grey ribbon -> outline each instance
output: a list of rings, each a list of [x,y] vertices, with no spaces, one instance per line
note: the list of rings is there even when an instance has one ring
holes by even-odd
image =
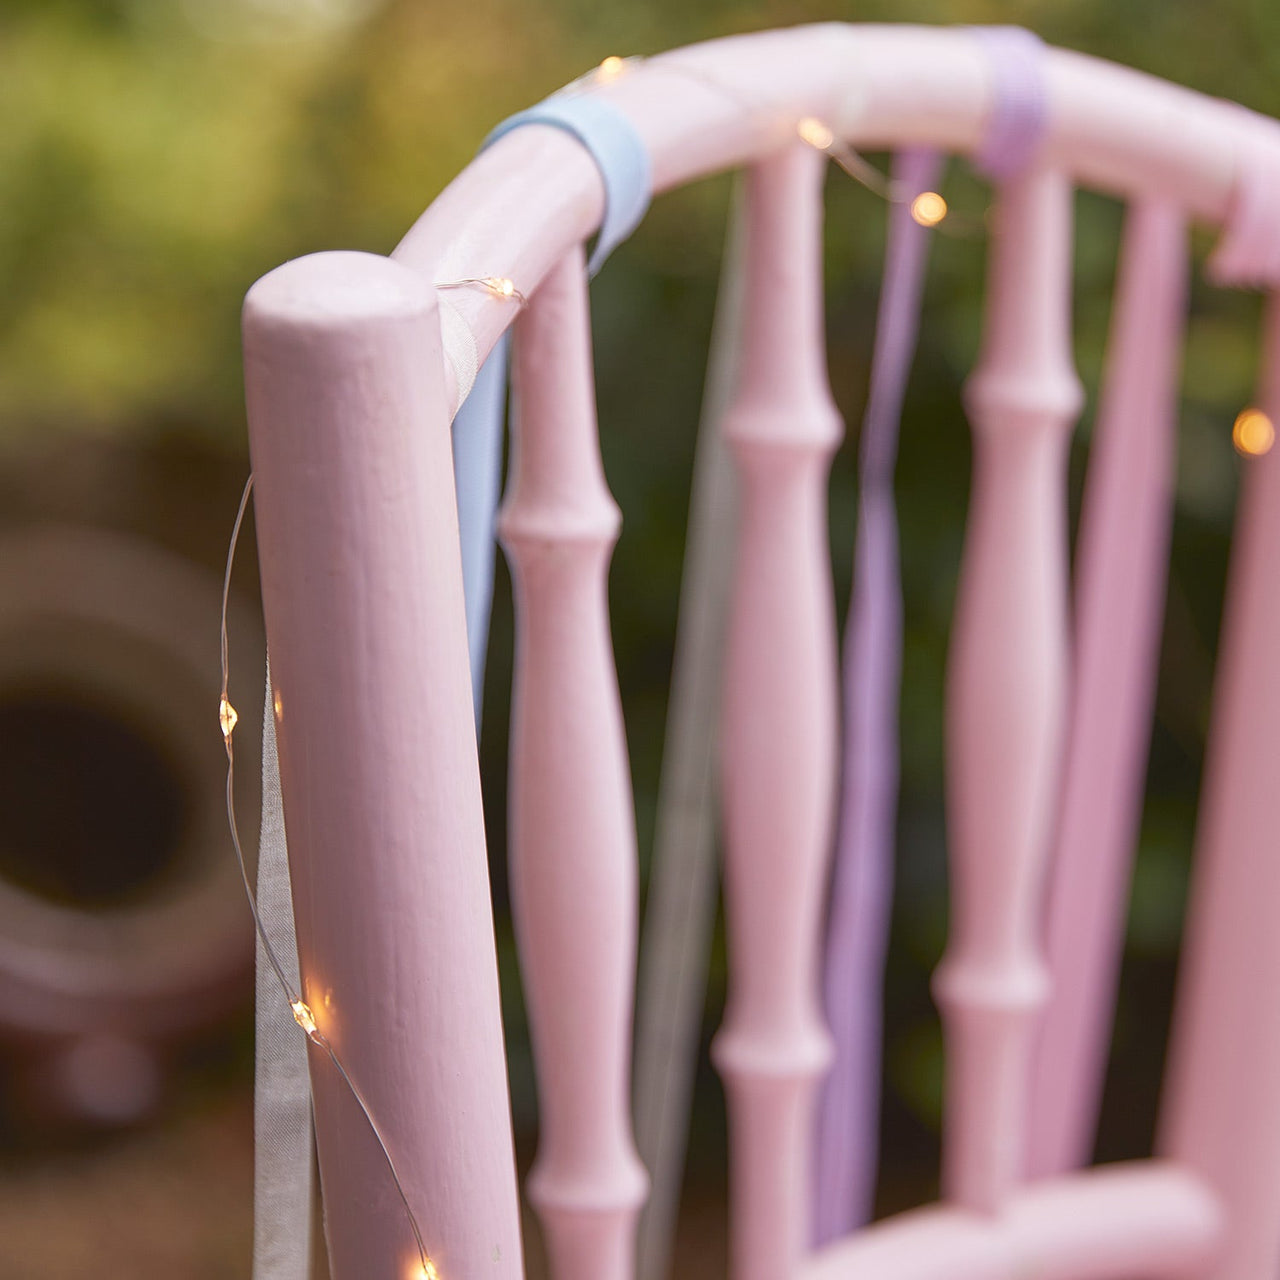
[[[736,474],[721,431],[737,378],[740,352],[746,251],[741,182],[732,200],[696,447],[687,546],[680,601],[649,891],[641,948],[636,1024],[636,1142],[651,1179],[651,1193],[637,1233],[639,1280],[665,1280],[670,1271],[687,1146],[716,901],[716,744],[720,697],[720,680],[737,525]]]
[[[256,962],[255,1159],[253,1280],[309,1280],[313,1229],[313,1127],[306,1041],[259,937]],[[273,696],[268,661],[262,737],[262,799],[256,893],[258,916],[287,978],[296,990],[301,990],[273,711]]]

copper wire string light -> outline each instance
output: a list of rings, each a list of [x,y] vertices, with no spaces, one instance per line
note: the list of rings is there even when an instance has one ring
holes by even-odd
[[[828,155],[847,173],[864,186],[890,203],[909,203],[910,216],[920,226],[959,235],[979,234],[988,224],[989,209],[980,215],[956,214],[940,192],[929,190],[912,196],[898,189],[897,185],[836,136],[832,129],[817,117],[804,117],[796,124],[796,132],[803,141]],[[1240,412],[1233,424],[1232,439],[1236,451],[1244,458],[1260,457],[1269,452],[1275,442],[1276,430],[1271,418],[1257,406],[1249,406]]]
[[[806,116],[795,122],[795,132],[805,142],[828,155],[843,171],[864,187],[890,204],[909,203],[912,218],[923,227],[940,229],[956,235],[972,235],[981,231],[985,218],[956,216],[940,193],[932,191],[917,194],[914,198],[901,190],[898,184],[837,135],[828,124],[814,116]],[[768,116],[771,125],[783,112],[774,112],[699,68],[671,60],[663,60],[657,64],[661,69],[693,80],[732,100],[757,118]],[[574,84],[584,90],[616,80],[642,58],[607,58],[591,73]]]
[[[448,290],[469,287],[481,288],[494,297],[515,302],[519,306],[525,306],[528,300],[509,277],[486,276],[466,278],[454,281],[435,283],[434,288],[442,290]]]
[[[332,1044],[319,1027],[312,1009],[288,979],[262,922],[238,830],[234,798],[234,758],[233,735],[239,716],[229,698],[229,666],[228,605],[231,579],[238,540],[253,486],[252,473],[246,482],[231,534],[224,577],[221,614],[221,687],[218,718],[227,756],[226,805],[229,828],[257,935],[297,1023],[310,1043],[323,1051],[359,1108],[379,1148],[403,1206],[418,1252],[418,1270],[413,1280],[440,1280],[439,1273],[426,1248],[416,1216],[410,1204],[390,1149],[365,1098],[347,1071]]]
[[[848,174],[870,191],[891,203],[901,202],[902,197],[897,184],[836,135],[827,124],[815,117],[805,117],[797,122],[796,132],[801,139],[814,148],[825,153]]]
[[[816,117],[804,117],[796,124],[796,132],[803,141],[828,155],[843,171],[869,190],[891,204],[908,204],[910,215],[917,224],[928,229],[937,229],[953,235],[968,236],[979,234],[985,226],[986,215],[967,215],[955,213],[940,192],[931,190],[912,195],[837,136],[829,126]]]

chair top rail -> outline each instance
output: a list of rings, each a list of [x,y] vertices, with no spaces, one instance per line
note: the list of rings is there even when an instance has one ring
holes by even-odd
[[[655,193],[752,162],[794,138],[799,120],[817,117],[849,144],[870,149],[926,145],[965,155],[976,149],[992,105],[993,83],[988,56],[967,28],[825,23],[719,39],[626,64],[624,73],[588,88],[627,114],[651,157]],[[1124,198],[1164,193],[1198,220],[1219,225],[1227,216],[1240,175],[1259,163],[1280,167],[1280,124],[1223,99],[1215,99],[1107,61],[1053,48],[1045,51],[1049,117],[1044,149],[1046,162],[1067,172],[1076,183]],[[589,154],[571,136],[548,126],[528,126],[505,135],[466,167],[420,217],[391,255],[437,283],[490,276],[509,277],[526,296],[570,246],[599,227],[605,202],[601,179]],[[480,291],[458,290],[450,299],[474,337],[476,356],[486,356],[515,315],[515,308]],[[466,334],[446,333],[446,375],[451,412],[458,402],[456,369],[468,354],[454,349]]]

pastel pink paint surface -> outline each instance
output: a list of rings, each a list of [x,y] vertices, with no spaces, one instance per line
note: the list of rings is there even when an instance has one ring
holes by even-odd
[[[725,908],[729,971],[725,1014],[711,1051],[725,1085],[730,1127],[730,1244],[732,1276],[749,1280],[788,1275],[808,1241],[813,1113],[818,1083],[832,1052],[819,1001],[819,931],[834,825],[838,691],[834,605],[827,541],[825,496],[828,461],[843,431],[825,377],[820,268],[823,156],[797,141],[749,171],[745,191],[746,269],[740,378],[724,420],[724,436],[739,472],[740,520],[725,662],[721,744]]]
[[[435,296],[407,267],[368,254],[328,253],[292,261],[255,284],[245,306],[246,380],[266,621],[279,714],[280,764],[304,997],[384,1131],[431,1254],[444,1277],[522,1275],[517,1199],[471,696]],[[333,1280],[407,1276],[417,1256],[406,1216],[367,1124],[326,1058],[314,1052],[310,1063]]]
[[[1028,1173],[1036,1178],[1083,1166],[1091,1159],[1108,1049],[1143,793],[1158,663],[1173,496],[1173,469],[1189,253],[1184,219],[1177,209],[1161,200],[1134,204],[1126,225],[1105,382],[1094,434],[1077,546],[1072,694],[1045,925],[1052,989],[1037,1041],[1028,1124]]]
[[[947,693],[953,931],[937,983],[949,1050],[943,1203],[876,1227],[804,1259],[812,1097],[829,1055],[818,999],[818,939],[836,785],[836,654],[824,512],[826,464],[841,432],[823,371],[820,250],[822,156],[793,142],[796,120],[814,114],[855,144],[974,149],[991,96],[984,55],[962,30],[828,25],[726,40],[653,59],[599,90],[629,115],[649,147],[659,191],[736,164],[751,166],[744,374],[726,429],[744,489],[722,723],[730,998],[715,1052],[730,1104],[733,1277],[874,1275],[880,1280],[1152,1275],[1257,1280],[1280,1254],[1280,1027],[1266,997],[1279,967],[1277,826],[1280,603],[1272,581],[1280,528],[1280,460],[1250,462],[1230,587],[1194,897],[1162,1123],[1161,1161],[1023,1185],[1037,1017],[1049,990],[1042,911],[1071,705],[1068,646],[1064,448],[1080,401],[1069,349],[1070,205],[1073,183],[1172,206],[1217,224],[1239,207],[1239,174],[1280,157],[1276,125],[1149,78],[1060,50],[1046,54],[1049,112],[1042,168],[1005,186],[997,213],[983,354],[966,396],[975,431],[975,476]],[[433,1256],[446,1280],[521,1276],[522,1264],[449,453],[460,353],[442,346],[431,282],[500,274],[533,299],[517,342],[518,460],[503,527],[523,596],[513,772],[514,889],[538,1055],[544,1143],[532,1185],[561,1277],[625,1277],[644,1180],[631,1148],[626,1100],[635,937],[634,832],[602,587],[617,519],[596,454],[580,243],[601,218],[599,176],[573,140],[534,128],[504,137],[447,187],[389,260],[358,254],[320,254],[282,267],[253,288],[245,308],[246,373],[268,632],[281,701],[281,766],[305,994],[388,1133]],[[352,1100],[312,1063],[334,1280],[402,1273],[413,1257],[403,1212]],[[475,289],[453,295],[482,357],[512,320],[514,308]],[[1280,413],[1274,358],[1263,380],[1263,407]],[[1278,351],[1273,305],[1267,350]]]
[[[580,1280],[625,1280],[633,1271],[635,1225],[648,1182],[633,1146],[630,1113],[631,1030],[638,922],[636,837],[627,752],[608,621],[606,570],[621,518],[602,475],[595,416],[585,262],[576,245],[546,279],[515,328],[513,461],[499,528],[512,568],[516,605],[516,642],[510,759],[510,874],[513,911],[535,1058],[540,1116],[538,1153],[526,1190],[539,1215],[555,1276]]]
[[[1276,589],[1276,555],[1280,542],[1280,450],[1247,462],[1230,569],[1193,877],[1158,1142],[1161,1153],[1200,1173],[1221,1198],[1230,1216],[1222,1263],[1205,1274],[1215,1280],[1244,1280],[1271,1274],[1280,1251],[1280,1086],[1280,1024],[1271,998],[1280,969],[1280,936],[1275,909],[1280,897],[1280,786],[1280,667],[1280,593]],[[1268,303],[1258,402],[1274,421],[1280,413],[1280,306],[1274,293]]]
[[[947,701],[947,804],[951,892],[951,933],[933,985],[944,1022],[947,1059],[943,1164],[943,1194],[972,1209],[997,1210],[1021,1176],[1032,1034],[1049,985],[1040,945],[1040,910],[1056,794],[1066,681],[1066,446],[1082,397],[1070,352],[1071,187],[1063,174],[1039,167],[999,188],[989,253],[987,310],[982,352],[964,393],[974,432],[973,482],[949,661]]]

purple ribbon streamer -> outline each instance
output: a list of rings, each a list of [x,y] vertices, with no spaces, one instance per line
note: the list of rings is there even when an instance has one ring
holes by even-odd
[[[824,1006],[835,1044],[835,1057],[819,1103],[816,1143],[813,1243],[819,1247],[868,1222],[873,1214],[877,1168],[884,966],[891,915],[894,836],[898,788],[898,705],[901,679],[902,605],[892,482],[902,404],[917,339],[929,235],[911,216],[911,200],[935,185],[942,161],[933,151],[912,150],[895,157],[894,175],[900,198],[892,205],[867,408],[860,443],[860,497],[854,561],[854,586],[845,638],[843,771],[824,971]],[[995,93],[974,167],[997,183],[1019,175],[1034,161],[1049,120],[1043,75],[1043,44],[1035,34],[1018,27],[972,27],[991,64]]]
[[[842,785],[825,967],[824,998],[837,1056],[820,1098],[813,1243],[823,1245],[869,1219],[873,1205],[877,1157],[883,968],[892,896],[892,854],[898,783],[897,716],[901,668],[902,615],[893,484],[901,410],[917,335],[930,233],[911,218],[910,200],[936,185],[942,159],[935,151],[913,150],[895,156],[893,178],[907,199],[892,205],[868,399],[860,440],[860,494],[852,597],[844,644],[844,740]]]

